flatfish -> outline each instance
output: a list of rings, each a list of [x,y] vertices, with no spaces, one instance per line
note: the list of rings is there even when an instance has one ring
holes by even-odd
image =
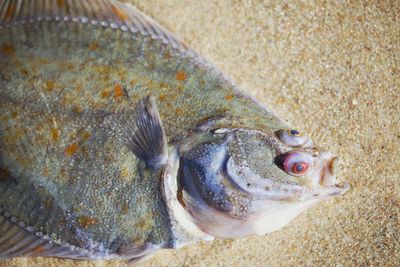
[[[250,235],[264,235],[282,227],[299,214],[316,203],[344,193],[349,186],[345,183],[338,183],[334,175],[336,156],[318,148],[310,138],[290,126],[271,111],[242,92],[218,70],[153,20],[128,4],[110,0],[81,1],[65,0],[2,0],[0,4],[0,258],[40,256],[80,259],[138,259],[159,249],[180,247],[193,242],[218,238],[237,238]]]

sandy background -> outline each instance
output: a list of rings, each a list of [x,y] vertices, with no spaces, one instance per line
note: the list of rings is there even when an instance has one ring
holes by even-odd
[[[177,34],[193,48],[220,68],[246,91],[270,107],[293,125],[312,136],[319,145],[337,153],[342,161],[338,176],[350,183],[352,187],[345,196],[331,200],[303,214],[283,229],[265,237],[253,237],[237,240],[195,244],[176,251],[162,251],[137,266],[345,266],[400,266],[400,155],[400,1],[373,1],[369,3],[337,1],[327,1],[283,4],[279,1],[196,1],[168,1],[158,0],[146,1],[132,0],[137,7]],[[0,264],[7,266],[119,266],[119,262],[97,263],[48,259],[19,259]]]

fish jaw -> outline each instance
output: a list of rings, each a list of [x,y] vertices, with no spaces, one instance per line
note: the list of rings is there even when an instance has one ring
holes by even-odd
[[[335,174],[337,168],[338,162],[338,157],[332,153],[328,152],[322,152],[319,157],[315,165],[315,169],[309,176],[312,182],[313,192],[314,192],[313,197],[320,197],[324,198],[342,195],[347,192],[350,187],[347,182],[339,182]]]
[[[277,206],[273,209],[260,218],[254,218],[253,220],[249,221],[247,225],[248,231],[256,235],[264,235],[281,229],[284,227],[299,215],[308,209],[314,206],[323,199],[310,199],[306,201],[297,202],[281,203],[273,203],[274,201],[270,201],[264,204],[266,205]],[[245,234],[245,232],[242,233]]]

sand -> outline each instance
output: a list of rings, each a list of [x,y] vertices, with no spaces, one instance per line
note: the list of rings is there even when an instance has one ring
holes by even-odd
[[[155,0],[145,1],[133,0],[136,6],[182,38],[190,46],[219,67],[249,94],[254,96],[292,124],[311,136],[321,146],[337,153],[341,159],[338,177],[350,183],[351,189],[343,196],[324,203],[301,215],[283,229],[267,236],[196,244],[174,251],[161,251],[136,266],[353,266],[400,266],[400,172],[399,152],[400,148],[400,2],[396,1],[350,1],[324,1],[283,4],[279,0],[265,1],[170,1]],[[122,262],[90,262],[39,258],[35,259],[18,259],[0,263],[1,266],[119,266]]]

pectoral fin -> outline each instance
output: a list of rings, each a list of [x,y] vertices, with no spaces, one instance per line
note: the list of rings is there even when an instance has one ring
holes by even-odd
[[[129,148],[137,157],[146,162],[146,165],[153,170],[157,170],[162,166],[166,164],[168,156],[166,135],[154,100],[150,95],[140,100],[136,107],[135,114],[133,117],[128,120],[127,124],[123,126],[124,130],[125,143]]]

